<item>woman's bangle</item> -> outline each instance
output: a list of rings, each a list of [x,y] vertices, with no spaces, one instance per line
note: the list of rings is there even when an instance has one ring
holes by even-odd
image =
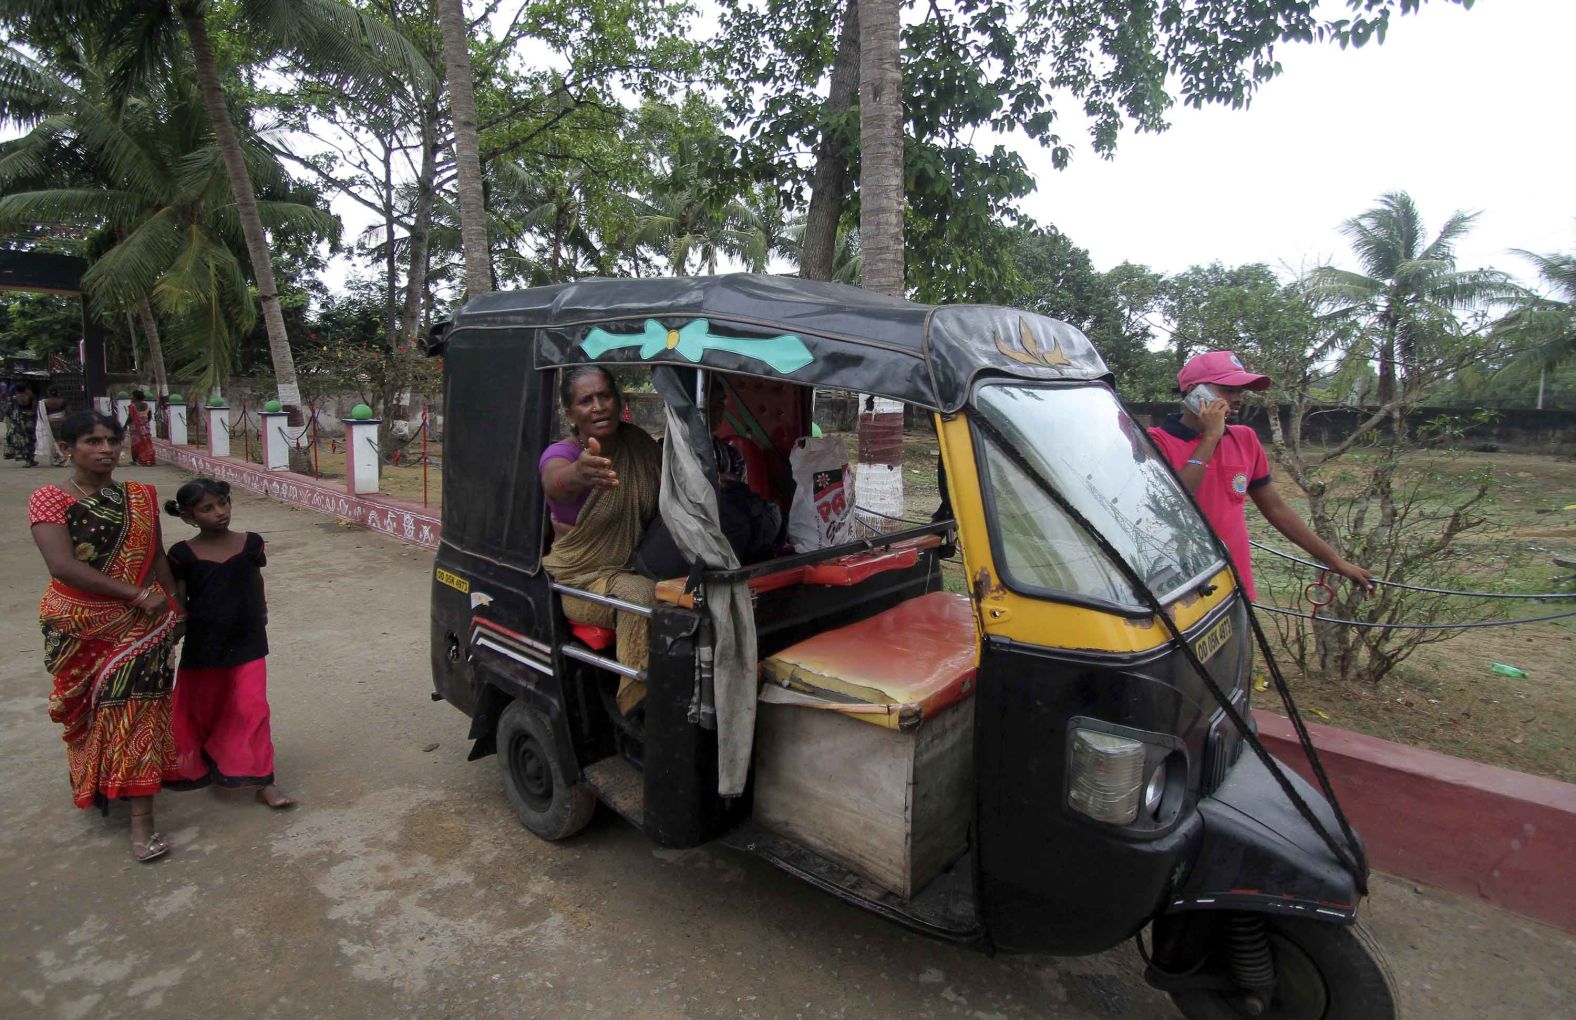
[[[1189,458],[1186,462],[1187,465],[1195,465],[1203,467],[1207,467],[1207,461],[1200,460],[1196,458]]]

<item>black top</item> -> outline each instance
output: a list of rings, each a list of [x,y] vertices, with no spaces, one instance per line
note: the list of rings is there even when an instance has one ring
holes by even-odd
[[[260,569],[266,565],[264,542],[259,534],[247,533],[241,551],[221,563],[198,558],[185,540],[177,543],[167,552],[173,574],[186,585],[189,618],[181,658],[182,668],[214,668],[234,666],[267,656],[264,586]]]
[[[759,339],[789,332],[802,341],[812,360],[798,367],[779,372],[768,360],[713,343],[704,354],[703,365],[732,372],[867,392],[949,412],[965,404],[972,381],[982,373],[1028,379],[1070,381],[1109,380],[1109,370],[1088,339],[1076,327],[1035,313],[988,305],[927,306],[843,285],[761,274],[737,274],[674,278],[598,279],[479,296],[464,306],[446,340],[454,348],[533,344],[541,367],[590,361],[693,364],[683,352],[668,345],[642,346],[640,333],[647,318],[671,329],[705,318],[712,334]],[[630,343],[591,359],[580,346],[594,327],[630,337]]]

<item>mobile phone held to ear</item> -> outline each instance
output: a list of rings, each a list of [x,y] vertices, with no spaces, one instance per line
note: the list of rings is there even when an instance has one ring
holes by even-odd
[[[1214,389],[1207,384],[1201,383],[1193,387],[1186,395],[1183,402],[1185,407],[1190,410],[1196,415],[1201,414],[1206,404],[1220,398]]]

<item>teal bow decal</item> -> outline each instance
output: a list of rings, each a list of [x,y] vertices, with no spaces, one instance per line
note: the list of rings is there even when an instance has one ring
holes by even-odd
[[[697,319],[678,329],[669,329],[649,318],[639,334],[615,334],[598,327],[592,328],[578,346],[593,360],[610,351],[640,345],[639,355],[642,360],[649,360],[665,350],[672,350],[693,363],[700,363],[706,350],[720,350],[763,362],[778,373],[790,374],[815,360],[802,340],[797,335],[787,334],[769,338],[742,338],[711,334],[707,319]]]

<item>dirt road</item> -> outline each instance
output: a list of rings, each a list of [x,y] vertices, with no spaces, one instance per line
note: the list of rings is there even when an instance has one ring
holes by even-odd
[[[716,848],[665,852],[604,812],[581,837],[556,847],[535,840],[510,815],[493,759],[467,764],[466,721],[448,705],[431,703],[426,661],[429,555],[390,540],[243,494],[237,501],[235,527],[262,532],[269,541],[271,687],[280,783],[302,803],[284,814],[214,791],[161,794],[157,809],[174,851],[154,865],[129,859],[124,805],[107,819],[70,807],[60,731],[48,721],[35,606],[46,575],[24,524],[27,493],[57,473],[0,465],[0,609],[0,762],[0,974],[0,1017],[161,1017],[816,1016],[1139,1018],[1175,1016],[1165,998],[1145,988],[1131,947],[1084,959],[987,958],[911,936],[740,854]],[[1576,938],[1449,896],[1380,877],[1365,915],[1387,950],[1411,1018],[1566,1017],[1576,997]],[[170,494],[181,476],[167,469],[122,470]],[[166,518],[173,542],[184,526]]]

